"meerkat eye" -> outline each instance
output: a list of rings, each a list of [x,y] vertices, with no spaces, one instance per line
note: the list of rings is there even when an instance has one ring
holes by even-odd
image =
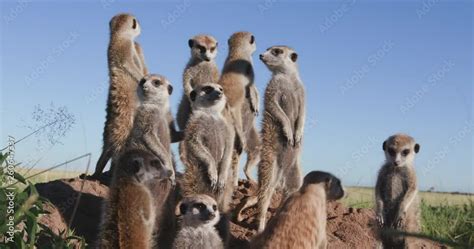
[[[158,80],[154,80],[156,81],[153,81],[154,86],[158,86],[162,83]]]
[[[407,156],[410,152],[410,150],[408,149],[404,149],[406,150],[403,150],[402,154],[403,156]]]
[[[200,203],[197,203],[193,206],[196,208],[200,210],[202,210],[206,209],[206,206],[204,204]]]
[[[394,149],[390,148],[389,147],[388,152],[390,156],[395,156],[396,153]]]
[[[201,90],[203,91],[207,94],[210,94],[214,89],[212,87],[208,86],[205,87]]]
[[[217,205],[214,204],[212,207],[215,212],[217,209]]]
[[[206,52],[206,48],[203,46],[199,45],[195,46],[200,50],[201,53],[205,53]]]
[[[278,56],[278,55],[283,53],[283,51],[282,50],[277,48],[278,49],[274,49],[273,48],[272,53],[274,56]]]
[[[132,28],[135,29],[137,28],[137,22],[135,18],[133,20]]]

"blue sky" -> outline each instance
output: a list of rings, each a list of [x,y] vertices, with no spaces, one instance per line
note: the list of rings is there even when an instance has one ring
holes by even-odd
[[[75,125],[53,146],[36,141],[42,137],[32,137],[16,145],[15,160],[29,164],[39,158],[38,167],[47,167],[88,152],[93,154],[92,169],[100,153],[108,83],[106,52],[109,36],[108,23],[111,17],[120,12],[134,13],[142,25],[142,33],[138,40],[144,49],[147,64],[151,72],[163,74],[168,77],[175,87],[171,102],[174,112],[182,91],[181,73],[189,57],[187,39],[199,33],[213,34],[220,43],[217,61],[221,68],[227,52],[226,40],[234,31],[247,30],[256,35],[257,49],[254,58],[257,86],[262,93],[271,74],[258,59],[258,54],[273,45],[289,45],[299,53],[300,74],[307,90],[307,119],[302,160],[304,172],[312,170],[326,170],[340,176],[346,185],[372,186],[376,178],[376,173],[383,161],[382,141],[393,133],[404,132],[413,136],[422,145],[415,161],[421,190],[433,187],[437,190],[474,192],[472,151],[474,123],[472,119],[473,73],[473,1],[365,1],[325,2],[264,0],[239,2],[205,1],[130,2],[109,0],[105,1],[78,1],[66,4],[59,1],[1,1],[1,67],[0,136],[2,144],[6,144],[8,135],[19,138],[30,132],[32,113],[36,104],[46,109],[52,102],[56,107],[65,106],[75,117]],[[66,166],[68,170],[85,170],[86,159]]]

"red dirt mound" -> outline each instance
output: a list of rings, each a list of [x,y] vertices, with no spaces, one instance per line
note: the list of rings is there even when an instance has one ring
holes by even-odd
[[[108,193],[108,179],[105,177],[98,180],[88,180],[78,178],[59,180],[36,185],[40,195],[50,200],[53,205],[46,208],[51,214],[43,216],[40,222],[48,226],[56,232],[66,229],[68,223],[77,234],[84,237],[89,245],[93,245],[97,238],[101,213],[102,204]],[[329,248],[374,248],[376,243],[376,234],[374,230],[374,212],[369,209],[363,209],[347,208],[336,201],[328,205],[328,220],[327,231]],[[243,212],[243,222],[236,222],[232,221],[230,225],[231,231],[230,248],[246,248],[249,240],[256,232],[254,223],[256,208],[249,208]],[[232,208],[238,207],[244,197],[253,195],[256,190],[256,184],[240,179],[238,188],[234,195]],[[270,214],[274,214],[280,202],[280,195],[276,194],[273,198],[270,207]],[[424,241],[419,241],[419,248],[442,248],[441,246]],[[74,210],[78,200],[77,210]]]

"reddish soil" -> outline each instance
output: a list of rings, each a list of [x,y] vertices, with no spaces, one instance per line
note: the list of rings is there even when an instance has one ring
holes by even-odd
[[[85,180],[78,178],[59,180],[36,185],[40,195],[50,200],[53,205],[46,207],[51,214],[45,215],[41,218],[41,222],[51,228],[54,232],[64,231],[69,223],[76,234],[84,237],[89,245],[93,245],[97,238],[102,204],[108,193],[108,179],[106,177],[98,180]],[[375,248],[376,240],[376,233],[374,229],[374,212],[370,209],[345,208],[340,202],[328,203],[327,231],[328,237],[328,247],[340,249],[349,248]],[[254,223],[256,208],[249,208],[243,212],[243,222],[231,222],[231,239],[230,244],[231,248],[246,248],[248,241],[256,232]],[[232,206],[234,208],[239,205],[242,199],[255,193],[256,185],[244,180],[240,180],[238,188],[234,195]],[[280,203],[280,197],[278,193],[273,197],[270,210],[272,216]],[[420,240],[416,248],[443,248],[441,246]],[[74,214],[74,209],[78,199],[80,201]]]

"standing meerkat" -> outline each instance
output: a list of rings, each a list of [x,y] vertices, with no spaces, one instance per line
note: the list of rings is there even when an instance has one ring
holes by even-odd
[[[106,112],[107,112],[103,135],[103,147],[102,152],[97,162],[95,171],[93,176],[97,177],[102,173],[109,159],[112,159],[111,169],[113,168],[114,162],[126,141],[133,124],[133,115],[137,104],[136,89],[140,80],[147,72],[142,49],[139,44],[134,41],[140,34],[141,30],[137,19],[133,16],[129,14],[120,14],[113,17],[109,23],[110,29],[110,40],[108,50],[108,63],[110,83]]]
[[[336,200],[341,199],[344,195],[344,190],[339,179],[331,174],[320,171],[313,171],[305,176],[303,183],[299,191],[292,193],[284,203],[277,213],[275,217],[271,219],[267,227],[262,233],[257,235],[251,242],[251,248],[272,249],[290,249],[295,248],[302,249],[323,248],[327,248],[326,229],[326,223],[327,217],[326,202],[329,200]]]
[[[169,81],[163,76],[155,74],[151,74],[145,76],[139,83],[137,90],[137,94],[139,101],[139,105],[135,113],[133,128],[127,140],[125,148],[128,150],[134,149],[147,150],[160,159],[164,167],[174,171],[174,165],[170,146],[171,142],[176,140],[183,135],[175,130],[174,122],[169,107],[169,98],[172,93],[173,88]]]
[[[215,227],[215,225],[219,222],[220,216],[216,201],[211,197],[207,195],[194,195],[192,196],[186,197],[176,206],[176,215],[181,217],[181,227],[174,242],[173,249],[180,249],[187,248],[192,249],[224,249],[224,244]]]
[[[258,175],[259,190],[256,197],[250,197],[239,212],[239,220],[241,210],[257,202],[257,210],[258,232],[263,231],[266,221],[266,213],[272,196],[276,187],[281,186],[283,191],[283,200],[291,193],[295,191],[300,187],[302,179],[301,175],[300,156],[305,118],[305,91],[299,75],[296,61],[298,56],[294,50],[286,46],[273,46],[260,55],[260,59],[272,72],[272,78],[266,88],[264,104],[265,110],[262,125],[261,137],[262,143]]]
[[[172,171],[163,167],[161,161],[152,154],[146,151],[138,150],[133,150],[125,152],[120,158],[111,184],[108,198],[103,215],[99,244],[98,248],[151,248],[155,245],[153,236],[155,228],[156,216],[157,211],[155,205],[154,194],[150,190],[149,186],[161,181],[169,180],[172,175]]]
[[[241,149],[237,147],[241,147],[246,150],[247,145],[246,136],[244,133],[242,110],[246,99],[246,90],[254,84],[254,75],[252,55],[256,49],[256,43],[254,35],[249,32],[235,32],[228,40],[229,51],[218,83],[223,86],[224,92],[227,98],[228,106],[228,111],[236,132],[236,149],[233,153],[232,165],[233,179],[233,185],[236,186],[238,179],[238,168],[240,159]],[[252,93],[247,100],[254,114],[257,115],[258,111],[258,101]]]
[[[185,170],[181,186],[184,197],[197,194],[207,194],[213,197],[217,200],[220,209],[223,213],[227,212],[229,203],[233,193],[233,187],[230,181],[231,177],[230,168],[232,153],[234,143],[234,131],[227,119],[223,116],[222,112],[226,104],[226,98],[223,92],[222,86],[214,83],[207,83],[199,86],[189,94],[191,99],[193,112],[186,127],[185,132],[184,139],[180,145],[180,154],[182,162],[185,166]]]
[[[204,83],[213,82],[218,82],[219,78],[219,72],[215,60],[217,53],[217,49],[218,43],[215,38],[209,35],[198,35],[188,40],[188,44],[191,50],[191,57],[187,64],[183,74],[183,88],[184,92],[178,108],[177,119],[178,126],[180,130],[184,130],[185,128],[191,112],[190,93],[195,87]]]
[[[395,134],[384,141],[383,145],[386,161],[379,171],[375,189],[376,205],[376,218],[381,230],[386,229],[394,229],[409,232],[420,232],[420,215],[417,182],[414,165],[415,154],[419,152],[421,146],[411,137],[404,134]],[[410,240],[405,239],[404,237],[382,234],[382,243],[385,248],[410,248]]]

